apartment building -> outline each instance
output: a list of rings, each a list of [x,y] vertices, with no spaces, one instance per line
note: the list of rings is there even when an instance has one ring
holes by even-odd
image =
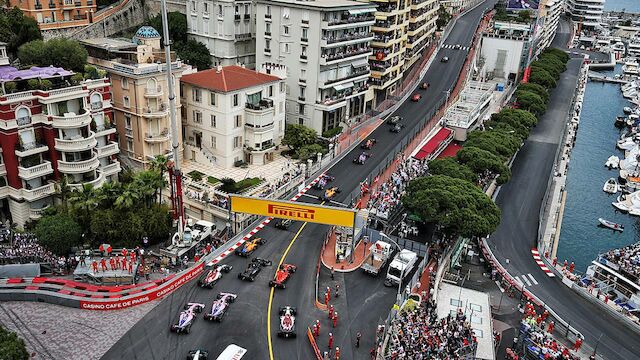
[[[370,43],[373,38],[371,27],[375,21],[375,8],[371,4],[347,0],[302,1],[288,0],[257,0],[256,65],[271,63],[285,65],[288,71],[286,97],[286,121],[290,123],[301,124],[314,129],[320,134],[366,112],[372,105],[372,94],[369,90],[368,81],[370,74],[368,59],[372,52]]]
[[[217,168],[229,169],[243,162],[254,165],[261,165],[272,161],[274,154],[284,135],[285,125],[286,70],[284,66],[264,64],[261,73],[238,66],[220,67],[183,76],[181,80],[185,145],[185,156],[193,161],[209,163]]]
[[[203,43],[207,46],[212,57],[213,66],[243,65],[251,69],[255,68],[255,57],[256,45],[255,40],[256,28],[254,3],[250,0],[217,0],[213,1],[205,0],[188,0],[187,5],[187,19],[188,37]]]
[[[83,26],[88,24],[93,14],[97,9],[95,0],[9,0],[8,4],[12,7],[17,7],[21,9],[24,14],[35,19],[42,29],[49,28],[51,24],[57,27],[68,27]]]
[[[88,62],[108,72],[112,85],[113,105],[122,161],[128,166],[135,168],[145,168],[152,159],[159,155],[174,156],[171,145],[171,130],[166,72],[165,52],[160,46],[160,34],[150,26],[142,26],[131,41],[107,38],[95,38],[81,41],[89,53]],[[174,79],[176,98],[176,111],[178,123],[178,138],[182,139],[180,112],[179,80],[182,75],[193,72],[192,68],[177,59],[172,52],[170,65]],[[180,142],[177,156],[182,156],[183,147]]]
[[[601,25],[605,0],[567,0],[567,11],[570,15],[572,20],[578,24],[580,30],[592,30]]]
[[[46,208],[53,204],[56,187],[55,182],[65,176],[69,189],[80,189],[85,183],[98,187],[107,181],[116,180],[121,167],[116,157],[119,150],[112,121],[113,117],[110,94],[110,84],[108,79],[87,80],[73,85],[72,72],[59,68],[49,67],[20,70],[3,64],[0,68],[0,82],[4,96],[0,94],[0,213],[21,227],[28,221],[38,219]],[[0,64],[8,63],[4,44],[0,44]]]
[[[560,16],[563,10],[563,0],[543,0],[540,4],[540,9],[539,16],[543,19],[543,23],[542,27],[539,31],[539,40],[537,48],[538,53],[542,51],[551,45],[555,36],[559,23]]]

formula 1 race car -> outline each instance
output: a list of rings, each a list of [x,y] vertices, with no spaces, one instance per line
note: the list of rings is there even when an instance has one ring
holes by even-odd
[[[425,90],[428,89],[429,85],[429,83],[427,82],[425,82],[421,84],[421,89]]]
[[[213,303],[210,311],[204,315],[205,320],[214,321],[220,322],[227,311],[229,307],[230,303],[234,302],[237,296],[236,294],[228,293],[219,293],[216,300]]]
[[[320,190],[324,189],[327,184],[335,179],[334,177],[326,174],[322,174],[314,186],[316,189],[320,189]]]
[[[396,124],[394,127],[390,128],[390,132],[394,133],[398,133],[404,128],[404,124]]]
[[[211,288],[215,285],[217,281],[221,278],[223,273],[228,273],[232,270],[232,266],[228,265],[219,265],[217,264],[212,266],[209,270],[205,270],[205,272],[198,281],[198,286],[202,287]]]
[[[205,305],[200,303],[188,303],[184,308],[185,310],[180,312],[179,319],[177,324],[173,324],[170,328],[171,332],[182,333],[190,333],[191,326],[196,318],[196,314],[202,311]]]
[[[295,323],[296,309],[290,306],[286,306],[279,309],[280,321],[278,332],[278,336],[287,338],[291,337],[296,338]]]
[[[370,154],[365,152],[362,152],[359,156],[354,159],[353,158],[353,163],[360,164],[358,165],[363,165],[367,160],[370,156]]]
[[[399,116],[392,116],[387,120],[387,124],[391,125],[395,125],[401,121],[402,121],[403,118]]]
[[[249,281],[254,281],[257,275],[259,274],[263,267],[272,265],[272,261],[260,258],[254,258],[248,265],[246,269],[242,273],[238,274],[238,278],[242,280]]]
[[[368,139],[367,141],[362,143],[360,147],[363,149],[367,149],[368,150],[370,149],[376,144],[377,140],[375,139]]]
[[[290,277],[297,269],[296,265],[288,264],[282,264],[276,273],[274,279],[269,282],[269,287],[279,287],[283,289],[286,287],[286,283]]]
[[[196,349],[198,350],[193,350],[189,351],[187,358],[189,360],[207,360],[208,358],[208,351],[200,349]]]
[[[417,93],[413,95],[411,99],[412,99],[413,102],[416,102],[420,100],[421,98],[421,94]]]
[[[320,200],[327,201],[329,201],[333,199],[337,193],[339,193],[342,191],[337,187],[331,187],[326,190],[322,196],[320,196]]]
[[[288,229],[293,222],[293,220],[291,219],[277,219],[275,223],[274,227],[283,230],[288,230]]]
[[[261,238],[254,238],[253,240],[245,241],[243,245],[239,247],[235,250],[235,254],[240,256],[247,257],[253,253],[259,246],[267,242],[265,240]]]

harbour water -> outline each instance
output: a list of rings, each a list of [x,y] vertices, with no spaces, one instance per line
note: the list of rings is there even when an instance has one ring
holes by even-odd
[[[602,190],[606,180],[612,177],[617,178],[618,171],[605,169],[604,164],[609,156],[614,155],[624,158],[624,153],[614,147],[621,131],[614,127],[615,116],[623,114],[622,108],[631,104],[622,96],[619,84],[606,84],[590,81],[587,85],[576,142],[571,155],[566,186],[567,196],[557,256],[560,263],[566,260],[575,262],[577,270],[583,272],[599,253],[640,241],[640,218],[617,212],[611,204],[615,200],[617,195],[609,195]],[[625,225],[625,230],[621,233],[598,227],[598,218],[602,218]],[[609,76],[613,75],[614,71],[602,73]],[[620,72],[620,64],[615,71]]]
[[[640,1],[636,0],[606,0],[604,7],[605,10],[614,10],[619,11],[623,9],[627,12],[640,12]]]

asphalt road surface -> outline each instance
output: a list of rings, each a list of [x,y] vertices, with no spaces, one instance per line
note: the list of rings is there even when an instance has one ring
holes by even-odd
[[[536,246],[539,213],[549,176],[554,164],[556,151],[563,133],[563,127],[571,102],[571,97],[576,84],[580,63],[580,59],[572,59],[568,64],[568,68],[558,83],[558,87],[552,91],[547,111],[518,154],[512,166],[512,180],[500,189],[496,202],[502,211],[501,222],[496,232],[490,237],[489,244],[501,264],[514,276],[530,275],[537,280],[526,288],[536,295],[562,318],[568,322],[585,336],[585,342],[593,347],[597,346],[597,353],[607,359],[640,359],[640,335],[630,330],[599,307],[584,299],[564,285],[558,277],[549,278],[534,261],[530,249]],[[557,41],[566,45],[569,26],[560,26]],[[509,258],[509,264],[504,260]]]
[[[253,255],[271,260],[275,265],[263,269],[254,282],[242,282],[236,275],[245,268],[249,260],[235,256],[228,256],[223,262],[233,266],[233,270],[219,281],[212,290],[200,289],[194,281],[184,285],[166,298],[130,330],[104,355],[102,359],[183,359],[191,349],[206,349],[215,357],[228,345],[232,343],[247,348],[247,359],[309,359],[313,356],[304,331],[321,313],[315,307],[315,269],[324,235],[328,229],[326,225],[294,223],[287,231],[274,229],[271,224],[255,235],[268,240]],[[406,101],[394,115],[401,115],[406,126],[399,134],[390,133],[386,124],[380,127],[370,136],[378,140],[374,148],[369,151],[372,155],[364,165],[356,165],[351,162],[362,150],[356,147],[329,171],[337,179],[331,184],[342,188],[335,200],[339,202],[349,202],[346,198],[396,145],[405,134],[413,128],[446,97],[446,91],[454,87],[468,52],[460,49],[441,49],[423,80],[431,83],[428,90],[418,90],[424,95],[419,102]],[[373,333],[379,318],[384,319],[395,299],[395,289],[382,287],[382,279],[367,278],[359,271],[343,276],[345,294],[343,299],[350,310],[340,318],[348,325],[349,332],[343,331],[343,359],[368,358],[368,343],[373,344]],[[170,333],[169,327],[177,321],[178,313],[187,302],[201,302],[210,307],[218,292],[231,292],[239,295],[220,324],[204,321],[201,313],[187,336]],[[485,8],[493,6],[494,0],[490,0],[458,19],[445,44],[469,46]],[[290,304],[298,309],[298,338],[283,340],[276,337],[278,323],[278,307]],[[273,276],[280,261],[297,265],[298,270],[287,283],[287,288],[274,290],[272,297],[268,282]],[[355,353],[346,339],[355,337],[350,333],[363,330],[363,346]],[[298,201],[319,202],[306,196]],[[447,55],[450,61],[443,63],[438,60]],[[272,339],[270,344],[267,333],[268,325]],[[320,194],[311,190],[310,194]]]

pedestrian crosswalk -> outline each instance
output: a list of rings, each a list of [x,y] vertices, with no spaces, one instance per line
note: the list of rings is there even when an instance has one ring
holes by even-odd
[[[447,49],[456,49],[466,51],[467,51],[471,48],[468,46],[462,46],[459,44],[446,44],[442,46],[442,48]]]
[[[514,276],[516,282],[517,282],[522,286],[530,287],[536,285],[538,285],[538,281],[535,279],[533,275],[529,273],[530,274],[525,274],[518,276]]]

